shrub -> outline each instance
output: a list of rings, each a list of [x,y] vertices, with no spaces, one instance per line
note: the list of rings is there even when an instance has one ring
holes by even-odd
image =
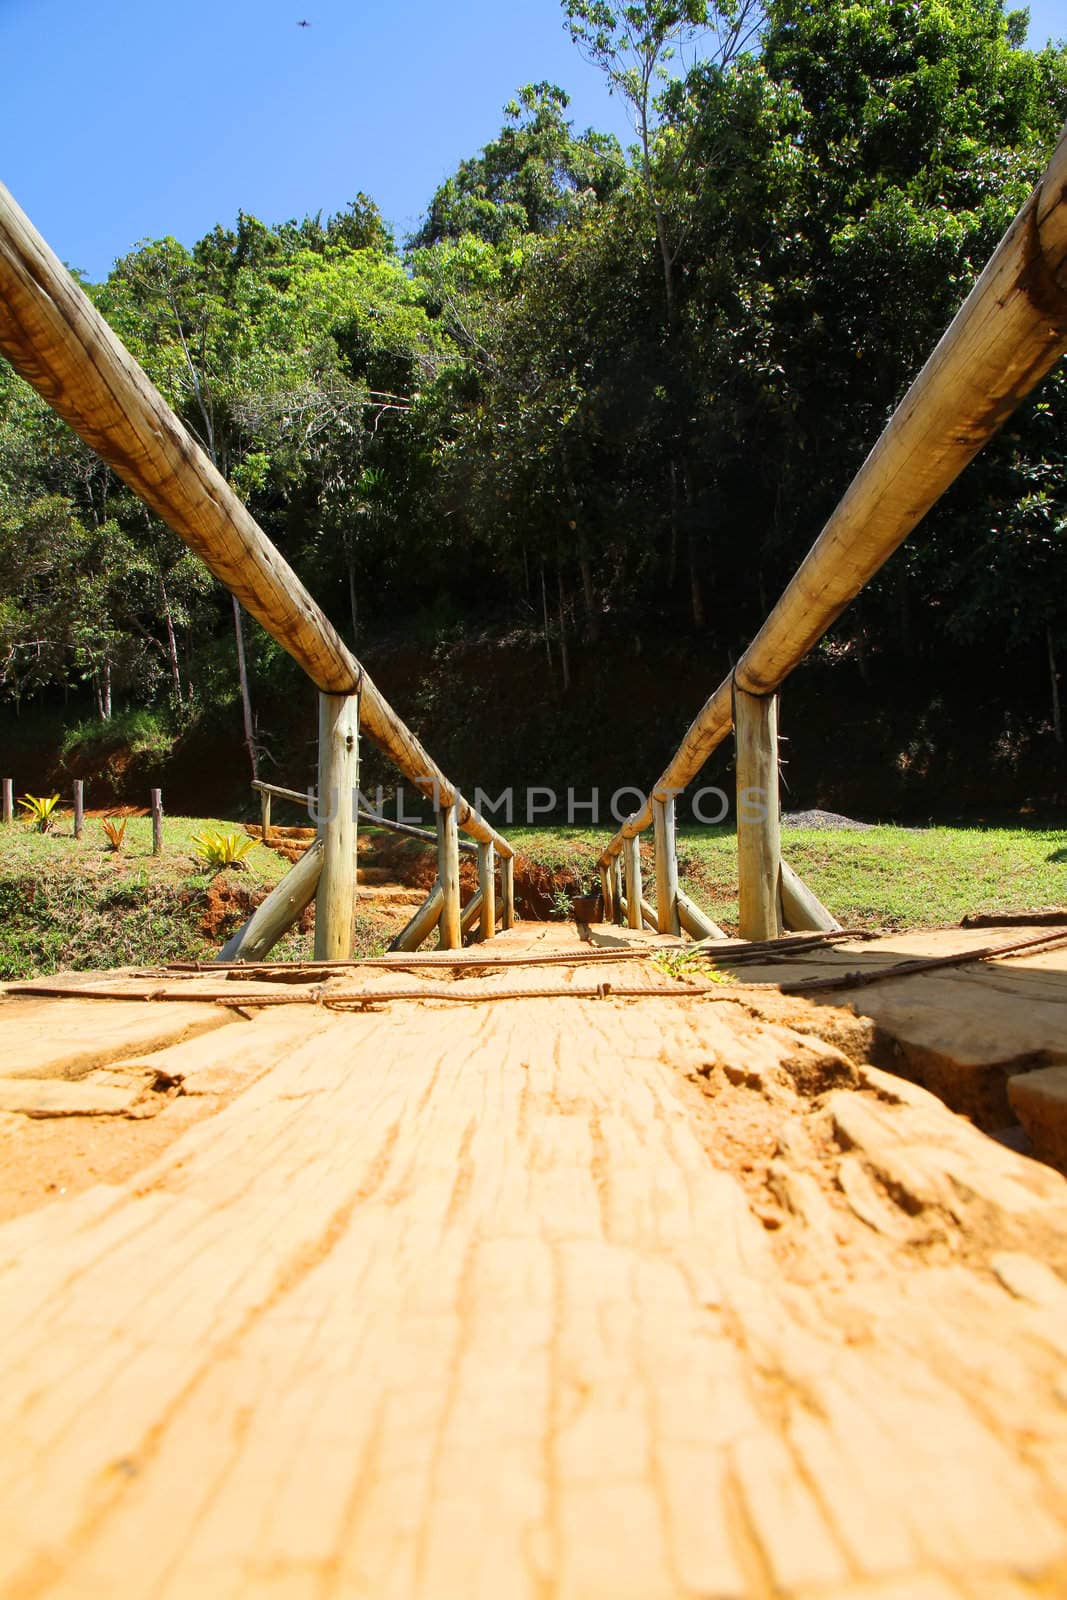
[[[146,708],[135,708],[116,713],[105,721],[93,718],[73,725],[64,732],[60,754],[66,758],[77,752],[85,757],[98,757],[118,748],[128,748],[132,755],[149,754],[162,758],[169,754],[176,737],[166,713]]]

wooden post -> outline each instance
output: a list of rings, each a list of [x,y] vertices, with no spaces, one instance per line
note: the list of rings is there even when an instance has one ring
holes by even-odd
[[[484,903],[482,890],[478,889],[466,906],[462,910],[460,924],[461,943],[480,920]]]
[[[459,873],[458,820],[455,805],[448,805],[437,809],[438,844],[438,877],[443,893],[443,902],[439,926],[439,948],[448,950],[460,948],[462,943]]]
[[[73,780],[73,823],[75,839],[80,839],[83,833],[84,821],[84,780]]]
[[[13,824],[14,806],[13,783],[12,778],[3,778],[3,824],[8,825]]]
[[[600,867],[603,907],[603,919],[606,924],[614,921],[615,910],[614,901],[614,873],[613,864],[600,863]]]
[[[791,931],[841,931],[841,925],[783,858],[781,862],[781,878],[780,883],[783,919],[786,928]]]
[[[624,892],[622,852],[621,851],[612,858],[611,866],[613,885],[614,913],[614,921],[616,925],[623,925],[626,917],[625,896]]]
[[[261,815],[261,835],[264,843],[269,842],[271,831],[272,796],[268,790],[260,789]]]
[[[341,695],[319,693],[318,836],[324,847],[323,867],[317,890],[314,954],[316,959],[345,959],[351,956],[355,915],[357,830],[355,801],[358,790],[360,697],[357,693]]]
[[[480,931],[482,940],[489,940],[493,938],[496,930],[495,851],[492,842],[478,844],[478,876],[481,895]]]
[[[625,839],[623,848],[628,926],[632,929],[642,929],[642,881],[638,837]]]
[[[436,881],[427,899],[422,903],[404,928],[394,939],[390,945],[390,951],[410,952],[417,950],[439,922],[444,897],[440,883]]]
[[[216,959],[220,962],[250,962],[264,959],[288,930],[296,923],[315,895],[322,871],[324,846],[317,838],[258,907],[249,920],[226,944]]]
[[[728,937],[722,928],[711,919],[683,892],[679,891],[677,899],[680,922],[685,931],[695,940],[724,940]]]
[[[502,914],[501,923],[502,929],[512,929],[515,923],[514,886],[514,856],[501,858],[501,867]]]
[[[736,749],[739,930],[741,938],[752,941],[774,939],[782,933],[780,893],[780,827],[778,772],[777,697],[751,695],[735,685],[734,718]]]
[[[161,856],[163,852],[163,817],[162,796],[160,788],[153,788],[150,793],[152,828],[152,852],[154,856]]]
[[[663,800],[653,797],[653,808],[657,913],[657,927],[659,932],[680,935],[681,929],[677,900],[678,896],[678,877],[675,826],[675,802],[673,796]]]

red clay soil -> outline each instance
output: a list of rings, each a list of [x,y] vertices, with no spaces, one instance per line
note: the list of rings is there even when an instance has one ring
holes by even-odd
[[[369,858],[361,865],[388,870],[392,881],[403,886],[420,889],[428,894],[436,878],[436,857],[432,845],[394,835],[360,833],[359,852]],[[523,920],[544,921],[558,917],[557,898],[560,892],[573,897],[579,890],[573,871],[566,868],[551,869],[518,853],[515,859],[515,898],[517,911]],[[272,827],[268,847],[290,862],[298,860],[315,837],[315,829],[307,827]],[[465,900],[477,889],[476,859],[464,852],[460,859],[460,886]],[[257,825],[247,824],[246,830],[253,838],[262,839],[262,829]]]

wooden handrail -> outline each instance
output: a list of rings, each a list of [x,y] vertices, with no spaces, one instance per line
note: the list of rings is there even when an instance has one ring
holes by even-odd
[[[0,351],[45,400],[153,511],[160,516],[298,663],[321,691],[343,695],[361,689],[361,726],[413,784],[439,806],[459,805],[459,825],[476,840],[493,843],[503,856],[513,849],[466,801],[389,704],[290,567],[5,188],[0,183]]]
[[[437,836],[436,831],[400,822],[363,807],[358,807],[358,819],[374,826],[379,826],[398,835],[436,844]],[[300,792],[283,786],[273,785],[261,780],[253,780],[251,787],[261,793],[284,799],[307,808],[310,806],[308,792]],[[460,840],[459,849],[464,853],[477,854],[478,846],[475,842]]]
[[[735,668],[700,709],[641,811],[629,818],[604,851],[603,863],[619,853],[624,838],[635,836],[652,822],[652,799],[684,791],[732,727],[732,684],[755,696],[774,692],[1067,348],[1067,132],[1065,128],[1042,178],[1001,241],[973,289],[898,407],[802,564]]]

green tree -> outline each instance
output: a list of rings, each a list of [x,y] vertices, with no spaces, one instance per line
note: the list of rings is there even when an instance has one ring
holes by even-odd
[[[495,245],[512,243],[530,233],[543,234],[576,221],[592,206],[606,202],[626,178],[626,166],[616,138],[588,130],[576,136],[565,114],[570,98],[556,85],[543,82],[525,85],[504,109],[506,121],[501,133],[475,157],[461,162],[457,172],[436,191],[423,224],[411,242],[416,250],[470,233]]]

